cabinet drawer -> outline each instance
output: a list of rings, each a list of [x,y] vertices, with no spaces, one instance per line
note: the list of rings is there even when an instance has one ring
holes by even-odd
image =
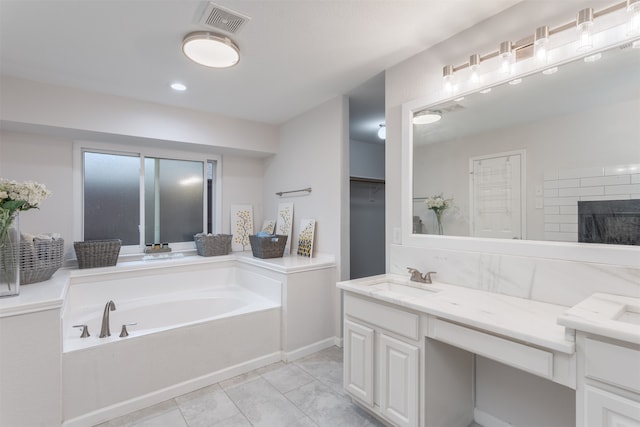
[[[416,314],[359,298],[346,293],[344,299],[344,314],[381,327],[389,331],[414,340],[419,340],[419,316]]]
[[[585,427],[635,427],[640,426],[640,403],[588,385],[585,388]]]
[[[588,338],[585,338],[585,375],[589,378],[597,380],[638,393],[640,393],[640,351]]]
[[[432,338],[514,367],[549,379],[553,378],[553,353],[468,328],[435,318],[429,318],[428,327],[428,336]]]

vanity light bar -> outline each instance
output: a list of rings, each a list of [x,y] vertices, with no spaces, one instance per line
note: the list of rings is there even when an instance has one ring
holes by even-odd
[[[514,58],[522,57],[527,58],[531,56],[531,52],[525,54],[525,49],[533,49],[536,36],[540,37],[543,34],[548,37],[553,35],[576,27],[580,24],[585,22],[589,18],[594,19],[625,8],[629,8],[640,0],[626,0],[598,11],[594,11],[590,8],[584,9],[579,12],[575,20],[566,23],[555,28],[541,27],[537,29],[535,33],[511,44],[511,52]],[[499,56],[504,52],[505,42],[502,42],[500,49],[483,55],[472,55],[471,58],[477,56],[480,61],[476,64],[471,64],[472,61],[455,66],[453,65],[446,65],[443,70],[443,78],[446,78],[457,72],[491,59]],[[538,30],[546,32],[538,34]],[[546,31],[540,29],[546,28]]]

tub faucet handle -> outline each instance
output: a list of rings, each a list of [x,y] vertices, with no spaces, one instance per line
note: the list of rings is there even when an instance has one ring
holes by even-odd
[[[127,331],[127,326],[130,326],[137,325],[137,322],[133,323],[127,323],[122,325],[121,331],[119,337],[125,337],[129,336],[128,329]]]
[[[89,331],[88,330],[88,326],[85,324],[81,324],[83,325],[73,325],[74,328],[82,328],[81,336],[79,337],[84,338],[90,337]]]

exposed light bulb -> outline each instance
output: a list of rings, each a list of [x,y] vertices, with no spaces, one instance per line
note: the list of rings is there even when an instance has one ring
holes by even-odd
[[[593,47],[592,26],[593,28],[593,8],[587,8],[579,11],[576,22],[578,33],[578,52],[582,52],[590,49]]]

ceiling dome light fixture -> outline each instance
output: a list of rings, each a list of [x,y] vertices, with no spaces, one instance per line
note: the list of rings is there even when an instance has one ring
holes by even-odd
[[[202,31],[189,33],[184,37],[182,48],[183,52],[188,58],[197,63],[212,68],[227,68],[236,65],[239,61],[240,57],[240,53],[239,49],[231,39],[225,36],[210,32]]]
[[[413,124],[420,125],[427,124],[431,124],[441,120],[442,116],[440,111],[431,111],[425,110],[415,114],[413,120]]]
[[[386,128],[385,124],[380,124],[379,127],[377,134],[380,139],[385,140],[386,138]]]

